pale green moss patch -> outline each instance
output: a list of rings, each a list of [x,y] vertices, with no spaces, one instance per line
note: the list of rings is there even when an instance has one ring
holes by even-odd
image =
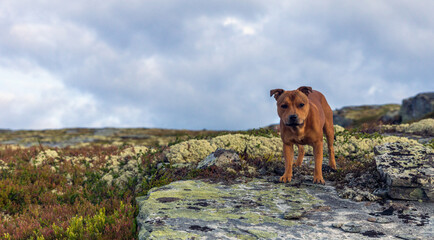
[[[199,235],[182,231],[175,231],[172,229],[168,227],[162,227],[157,230],[153,231],[146,239],[155,240],[170,240],[174,239],[181,240],[185,240],[196,239],[200,237]]]
[[[249,229],[248,232],[252,234],[258,238],[261,239],[272,239],[278,237],[278,234],[274,232],[270,232],[262,230],[254,229]]]

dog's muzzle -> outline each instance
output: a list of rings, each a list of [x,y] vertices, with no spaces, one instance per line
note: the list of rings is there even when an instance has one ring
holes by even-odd
[[[286,123],[285,124],[286,126],[295,127],[301,126],[305,123],[303,122],[299,123],[299,119],[297,115],[294,114],[289,116]]]

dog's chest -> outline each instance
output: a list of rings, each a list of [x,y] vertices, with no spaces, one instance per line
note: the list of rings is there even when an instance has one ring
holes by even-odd
[[[295,144],[304,145],[309,144],[311,143],[311,139],[310,139],[305,135],[298,132],[286,131],[284,131],[281,136],[282,136],[282,141],[286,144]]]

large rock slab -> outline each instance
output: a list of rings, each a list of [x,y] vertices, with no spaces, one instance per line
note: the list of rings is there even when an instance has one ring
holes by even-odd
[[[404,99],[401,106],[400,113],[403,122],[407,122],[420,119],[426,117],[432,117],[434,110],[434,92],[428,92],[426,93],[421,93],[407,99]]]
[[[395,239],[399,237],[412,236],[412,239],[427,239],[434,234],[433,225],[429,220],[434,210],[434,203],[425,202],[401,203],[397,201],[379,204],[374,202],[356,202],[339,198],[334,187],[327,185],[317,185],[311,184],[311,180],[303,179],[297,183],[285,184],[276,182],[277,178],[253,179],[247,182],[230,185],[219,183],[209,183],[197,180],[174,182],[166,186],[152,189],[147,196],[136,198],[140,210],[137,219],[139,230],[139,239],[371,239],[375,237],[379,239]]]
[[[374,147],[375,157],[378,170],[388,185],[388,193],[391,198],[407,200],[425,200],[434,201],[434,160],[433,162],[434,152],[432,149],[416,143],[400,142],[395,142]]]
[[[244,236],[248,237],[271,238],[284,237],[284,228],[297,224],[294,219],[298,219],[322,201],[308,194],[305,190],[282,184],[275,184],[259,180],[246,183],[231,185],[205,183],[201,181],[182,181],[173,183],[165,187],[152,190],[147,197],[138,198],[137,200],[141,208],[138,218],[140,227],[139,239],[169,239],[175,236],[188,238],[206,236],[210,239],[233,238]]]

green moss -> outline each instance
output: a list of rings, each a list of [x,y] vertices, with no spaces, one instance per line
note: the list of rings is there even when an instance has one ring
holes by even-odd
[[[149,235],[147,239],[163,240],[168,239],[166,240],[173,239],[181,240],[194,239],[199,239],[200,236],[196,234],[190,233],[183,231],[176,231],[168,227],[161,227],[151,232]]]
[[[249,240],[257,240],[258,238],[254,236],[246,234],[245,235],[237,234],[228,234],[228,237],[232,238],[230,239]]]
[[[278,236],[277,234],[273,232],[269,232],[261,230],[253,229],[249,229],[248,232],[252,234],[258,238],[261,239],[272,239],[277,237]]]

